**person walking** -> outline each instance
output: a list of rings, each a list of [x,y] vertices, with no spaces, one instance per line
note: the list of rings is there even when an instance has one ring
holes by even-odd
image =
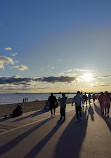
[[[109,113],[110,105],[110,96],[108,92],[106,91],[104,95],[104,100],[105,112],[105,116],[106,114],[108,118],[109,117]]]
[[[104,102],[104,93],[102,92],[100,92],[100,96],[98,96],[98,98],[100,105],[101,109],[101,113],[103,116],[104,112],[104,107],[105,109]]]
[[[93,99],[93,103],[95,103],[96,97],[94,92],[92,98]]]
[[[56,98],[53,94],[54,93],[51,93],[51,97],[50,95],[48,99],[50,105],[49,106],[49,107],[51,111],[51,117],[54,117],[55,115],[55,104],[57,103],[57,99]]]
[[[75,102],[75,103],[76,117],[78,121],[79,118],[79,114],[80,116],[80,120],[81,118],[81,103],[83,103],[83,100],[81,96],[80,95],[80,91],[77,91],[76,97],[75,95],[72,101],[72,105],[73,107],[73,102]]]
[[[88,93],[88,96],[89,104],[91,103],[90,99],[91,101],[91,93]]]
[[[60,106],[60,120],[58,121],[62,120],[62,117],[64,121],[65,119],[65,113],[66,103],[67,97],[65,97],[65,93],[62,93],[62,98],[59,98]]]
[[[87,102],[88,98],[86,92],[85,93],[83,96],[84,103],[86,103],[86,108],[87,106]]]

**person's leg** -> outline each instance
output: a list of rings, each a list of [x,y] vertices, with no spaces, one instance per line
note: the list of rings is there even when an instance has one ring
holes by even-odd
[[[78,107],[76,105],[76,117],[78,120]]]
[[[79,108],[80,116],[81,118],[81,105]]]
[[[86,108],[87,106],[87,99],[86,101]]]
[[[54,116],[55,116],[55,106],[53,104],[51,108],[52,110],[51,115]]]
[[[53,114],[52,107],[50,107],[51,113],[51,117]]]
[[[106,107],[106,111],[108,118],[109,116],[109,111],[110,105],[107,105]]]
[[[105,116],[107,113],[107,108],[105,106]]]
[[[55,105],[54,107],[54,117],[55,115]]]
[[[63,113],[64,119],[65,121],[65,108],[63,108]]]
[[[107,108],[107,115],[109,118],[109,105]]]
[[[62,120],[62,108],[60,108],[60,120]]]
[[[102,109],[102,113],[104,116],[104,107],[100,108]]]

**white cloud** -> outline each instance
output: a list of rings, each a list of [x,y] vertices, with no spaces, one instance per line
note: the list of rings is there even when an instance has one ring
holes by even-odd
[[[19,65],[21,66],[12,66],[15,68],[21,71],[27,70],[28,68],[28,67],[24,65]]]
[[[13,59],[12,59],[8,57],[0,56],[0,69],[4,68],[4,64],[7,63],[8,64],[12,64],[13,66],[14,62]]]
[[[9,47],[6,48],[4,48],[4,50],[11,51],[13,49]]]
[[[74,70],[72,69],[68,69],[70,70],[66,70],[65,72],[72,72]]]
[[[80,69],[75,69],[75,71],[84,72],[88,72],[93,70]]]
[[[96,82],[94,85],[94,87],[107,87],[111,86],[111,83],[103,82]]]
[[[19,53],[13,53],[12,56],[15,56]]]
[[[63,60],[64,59],[58,59],[57,61],[59,62]]]
[[[54,69],[56,67],[49,65],[48,66],[49,68]]]
[[[76,77],[77,79],[77,75],[74,73],[67,73],[67,76],[72,77]]]
[[[15,61],[15,63],[19,63],[19,61]]]
[[[57,76],[64,76],[66,74],[63,72],[59,73],[58,72]]]
[[[49,68],[54,69],[54,67],[52,66]]]

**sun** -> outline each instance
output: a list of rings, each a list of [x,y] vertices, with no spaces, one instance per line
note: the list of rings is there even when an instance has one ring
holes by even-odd
[[[90,81],[93,80],[92,74],[90,73],[84,73],[82,77],[82,79],[86,81]]]

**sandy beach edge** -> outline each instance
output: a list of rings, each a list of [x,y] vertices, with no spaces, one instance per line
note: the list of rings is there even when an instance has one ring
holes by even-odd
[[[44,109],[44,108],[46,101],[47,100],[42,100],[44,101],[39,101],[25,102],[21,103],[7,104],[0,105],[0,117],[4,117],[5,115],[10,116],[10,115],[16,107],[18,104],[22,106],[23,107],[23,111],[24,113],[28,112],[33,111]],[[72,98],[68,98],[67,100],[67,104],[72,102]]]

